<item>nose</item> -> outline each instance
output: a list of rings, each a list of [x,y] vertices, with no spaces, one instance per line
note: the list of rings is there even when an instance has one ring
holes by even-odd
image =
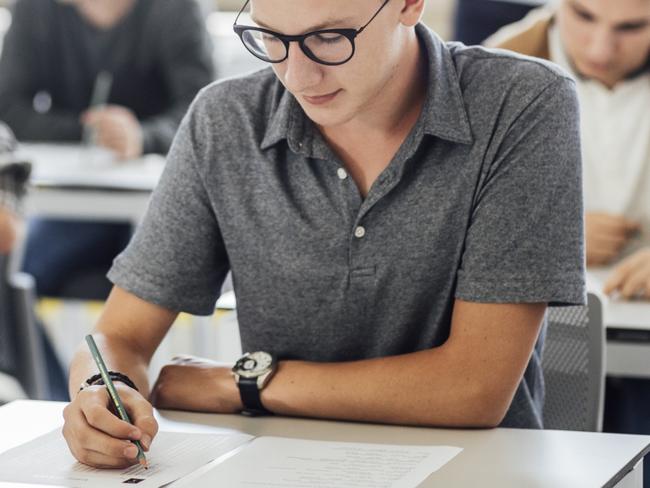
[[[610,29],[603,27],[595,31],[589,40],[589,44],[587,48],[587,55],[590,62],[601,65],[606,65],[612,62],[615,58],[617,47],[617,41],[615,33],[612,33]]]
[[[284,78],[285,86],[293,93],[302,93],[319,84],[323,77],[323,69],[320,65],[306,56],[296,41],[289,44],[288,58],[284,62]]]

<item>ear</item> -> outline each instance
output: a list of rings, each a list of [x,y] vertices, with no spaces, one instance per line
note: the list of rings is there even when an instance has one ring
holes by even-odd
[[[410,26],[415,26],[420,20],[423,14],[425,4],[425,0],[402,0],[402,6],[400,14],[400,20],[403,25]]]

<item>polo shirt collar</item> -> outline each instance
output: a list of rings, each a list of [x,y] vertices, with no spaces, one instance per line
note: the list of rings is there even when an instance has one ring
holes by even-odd
[[[417,24],[416,31],[421,44],[425,50],[428,60],[428,72],[429,76],[427,93],[421,117],[424,133],[432,135],[448,141],[471,145],[473,138],[469,120],[460,86],[460,82],[454,61],[448,46],[432,31],[422,24]]]
[[[423,133],[432,135],[448,141],[465,144],[471,144],[473,140],[469,121],[460,87],[460,83],[454,62],[448,47],[435,33],[422,24],[417,24],[416,32],[428,59],[429,83],[424,107],[417,125],[421,125]],[[313,123],[309,121],[294,96],[284,88],[276,109],[270,120],[260,147],[265,150],[286,138],[292,151],[314,157],[327,157],[326,151],[322,143],[322,137],[316,137]]]

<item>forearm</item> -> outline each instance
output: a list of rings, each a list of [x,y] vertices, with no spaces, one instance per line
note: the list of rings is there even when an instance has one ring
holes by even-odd
[[[399,424],[457,427],[492,427],[500,423],[515,393],[498,386],[481,375],[469,371],[443,346],[435,349],[399,356],[353,362],[320,364],[295,361],[281,362],[276,375],[262,394],[263,404],[272,411],[279,414]],[[491,375],[485,371],[485,376],[499,374],[494,370]]]
[[[109,370],[119,372],[128,376],[135,384],[145,398],[149,393],[149,384],[147,375],[148,361],[141,353],[131,348],[129,344],[117,337],[94,333],[93,336]],[[79,347],[70,366],[69,389],[70,398],[74,398],[79,390],[81,384],[88,378],[99,373],[98,368],[91,355],[85,341]]]
[[[135,384],[142,395],[148,398],[150,389],[147,373],[148,366],[152,356],[176,317],[177,313],[146,302],[116,286],[111,293],[93,335],[108,369],[127,375]],[[75,396],[81,384],[88,378],[98,373],[98,369],[89,351],[87,344],[83,340],[76,353],[70,366],[69,390],[71,398]]]

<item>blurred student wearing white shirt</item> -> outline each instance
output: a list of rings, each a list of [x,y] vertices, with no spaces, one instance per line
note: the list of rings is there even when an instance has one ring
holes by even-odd
[[[490,46],[510,49],[524,54],[551,60],[570,72],[576,80],[581,107],[581,122],[586,220],[587,263],[592,266],[613,265],[605,290],[609,293],[619,293],[625,298],[650,298],[650,0],[562,0],[551,8],[536,10],[520,22],[504,28],[485,43]]]

